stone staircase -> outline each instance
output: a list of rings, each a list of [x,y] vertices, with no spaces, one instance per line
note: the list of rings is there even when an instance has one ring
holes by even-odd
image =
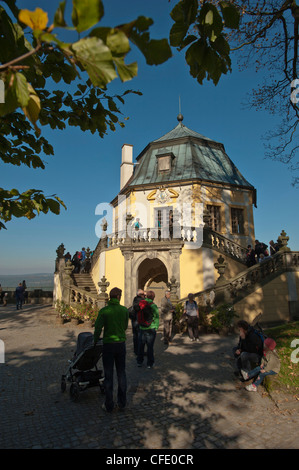
[[[93,281],[92,277],[90,273],[73,273],[72,276],[73,282],[74,280],[74,285],[79,289],[84,291],[89,294],[92,294],[97,295],[98,291]]]

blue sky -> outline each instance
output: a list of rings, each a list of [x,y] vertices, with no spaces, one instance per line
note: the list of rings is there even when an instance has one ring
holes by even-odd
[[[239,73],[237,64],[233,61],[233,73],[223,76],[217,87],[206,81],[202,87],[191,77],[184,59],[184,52],[180,54],[173,50],[174,57],[164,64],[156,67],[147,66],[143,57],[139,51],[133,51],[127,62],[138,60],[138,78],[124,84],[117,79],[107,88],[110,94],[132,89],[141,91],[143,96],[127,95],[125,105],[121,108],[124,116],[129,118],[124,129],[119,127],[102,139],[96,135],[73,128],[60,132],[42,127],[42,132],[54,147],[55,156],[45,157],[46,170],[37,170],[0,164],[1,186],[23,190],[30,188],[42,189],[46,195],[56,194],[67,204],[67,210],[62,209],[61,215],[43,214],[30,221],[26,219],[15,219],[7,224],[7,230],[0,230],[0,274],[54,273],[56,249],[61,242],[71,254],[83,247],[95,248],[98,241],[95,232],[95,226],[100,217],[95,214],[97,204],[111,201],[119,191],[120,177],[121,148],[124,143],[133,145],[134,160],[148,143],[162,136],[176,126],[180,98],[184,124],[191,129],[224,144],[227,153],[246,179],[257,189],[257,207],[254,211],[256,237],[267,244],[272,239],[276,240],[283,228],[290,238],[289,245],[293,250],[299,250],[298,190],[291,185],[292,175],[285,165],[264,158],[263,135],[279,123],[279,117],[260,111],[246,109],[247,93],[263,78],[251,68]],[[127,0],[110,0],[104,2],[105,14],[102,24],[112,26],[129,21],[142,14],[155,19],[150,35],[154,38],[167,37],[172,24],[169,13],[176,2],[165,0]],[[18,6],[34,10],[37,5],[49,12],[50,20],[59,2],[37,1],[17,1]]]

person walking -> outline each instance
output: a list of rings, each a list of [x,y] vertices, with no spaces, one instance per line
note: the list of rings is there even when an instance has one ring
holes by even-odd
[[[137,362],[137,366],[140,367],[142,366],[144,358],[144,349],[146,343],[147,345],[147,368],[151,369],[154,365],[154,345],[156,337],[156,333],[159,327],[159,310],[157,306],[153,301],[155,297],[155,293],[152,291],[147,291],[146,294],[145,302],[148,303],[151,308],[151,320],[149,326],[145,326],[140,323],[139,324],[138,349]],[[145,310],[146,308],[149,306],[145,306]]]
[[[161,304],[161,311],[163,322],[163,328],[164,344],[169,344],[170,341],[171,343],[172,328],[173,320],[173,315],[175,310],[170,300],[170,291],[166,290],[165,295],[162,299]]]
[[[129,314],[128,309],[120,304],[122,290],[116,287],[110,290],[110,299],[107,306],[103,307],[99,312],[98,316],[95,323],[94,336],[94,344],[96,344],[100,336],[103,328],[103,353],[102,357],[105,377],[104,383],[105,391],[105,402],[102,407],[106,412],[112,412],[114,408],[113,393],[113,380],[114,364],[116,369],[118,384],[117,400],[119,409],[124,409],[126,405],[127,382],[126,377],[126,332],[128,325]]]
[[[139,304],[140,301],[145,299],[145,294],[143,290],[144,289],[138,289],[137,294],[133,300],[132,308],[131,306],[129,309],[129,317],[131,321],[132,326],[133,342],[134,353],[137,357],[138,351],[138,345],[139,325],[137,319],[137,314],[139,310],[140,309]]]
[[[195,300],[194,301],[194,296],[191,292],[188,296],[188,299],[185,304],[184,313],[187,317],[187,325],[190,341],[199,341],[199,332],[198,328],[199,324],[199,313],[198,306]]]

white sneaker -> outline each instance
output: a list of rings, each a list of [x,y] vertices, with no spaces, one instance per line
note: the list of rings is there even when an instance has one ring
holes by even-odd
[[[255,392],[257,391],[257,387],[255,385],[251,384],[245,387],[246,390]]]
[[[241,369],[241,373],[244,379],[244,380],[248,380],[249,379],[249,375],[248,374],[245,370]]]

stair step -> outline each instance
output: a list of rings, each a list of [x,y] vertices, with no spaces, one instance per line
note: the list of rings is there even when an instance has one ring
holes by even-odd
[[[74,273],[73,276],[74,284],[80,289],[84,290],[88,293],[94,294],[98,294],[97,289],[90,274],[88,273]]]

